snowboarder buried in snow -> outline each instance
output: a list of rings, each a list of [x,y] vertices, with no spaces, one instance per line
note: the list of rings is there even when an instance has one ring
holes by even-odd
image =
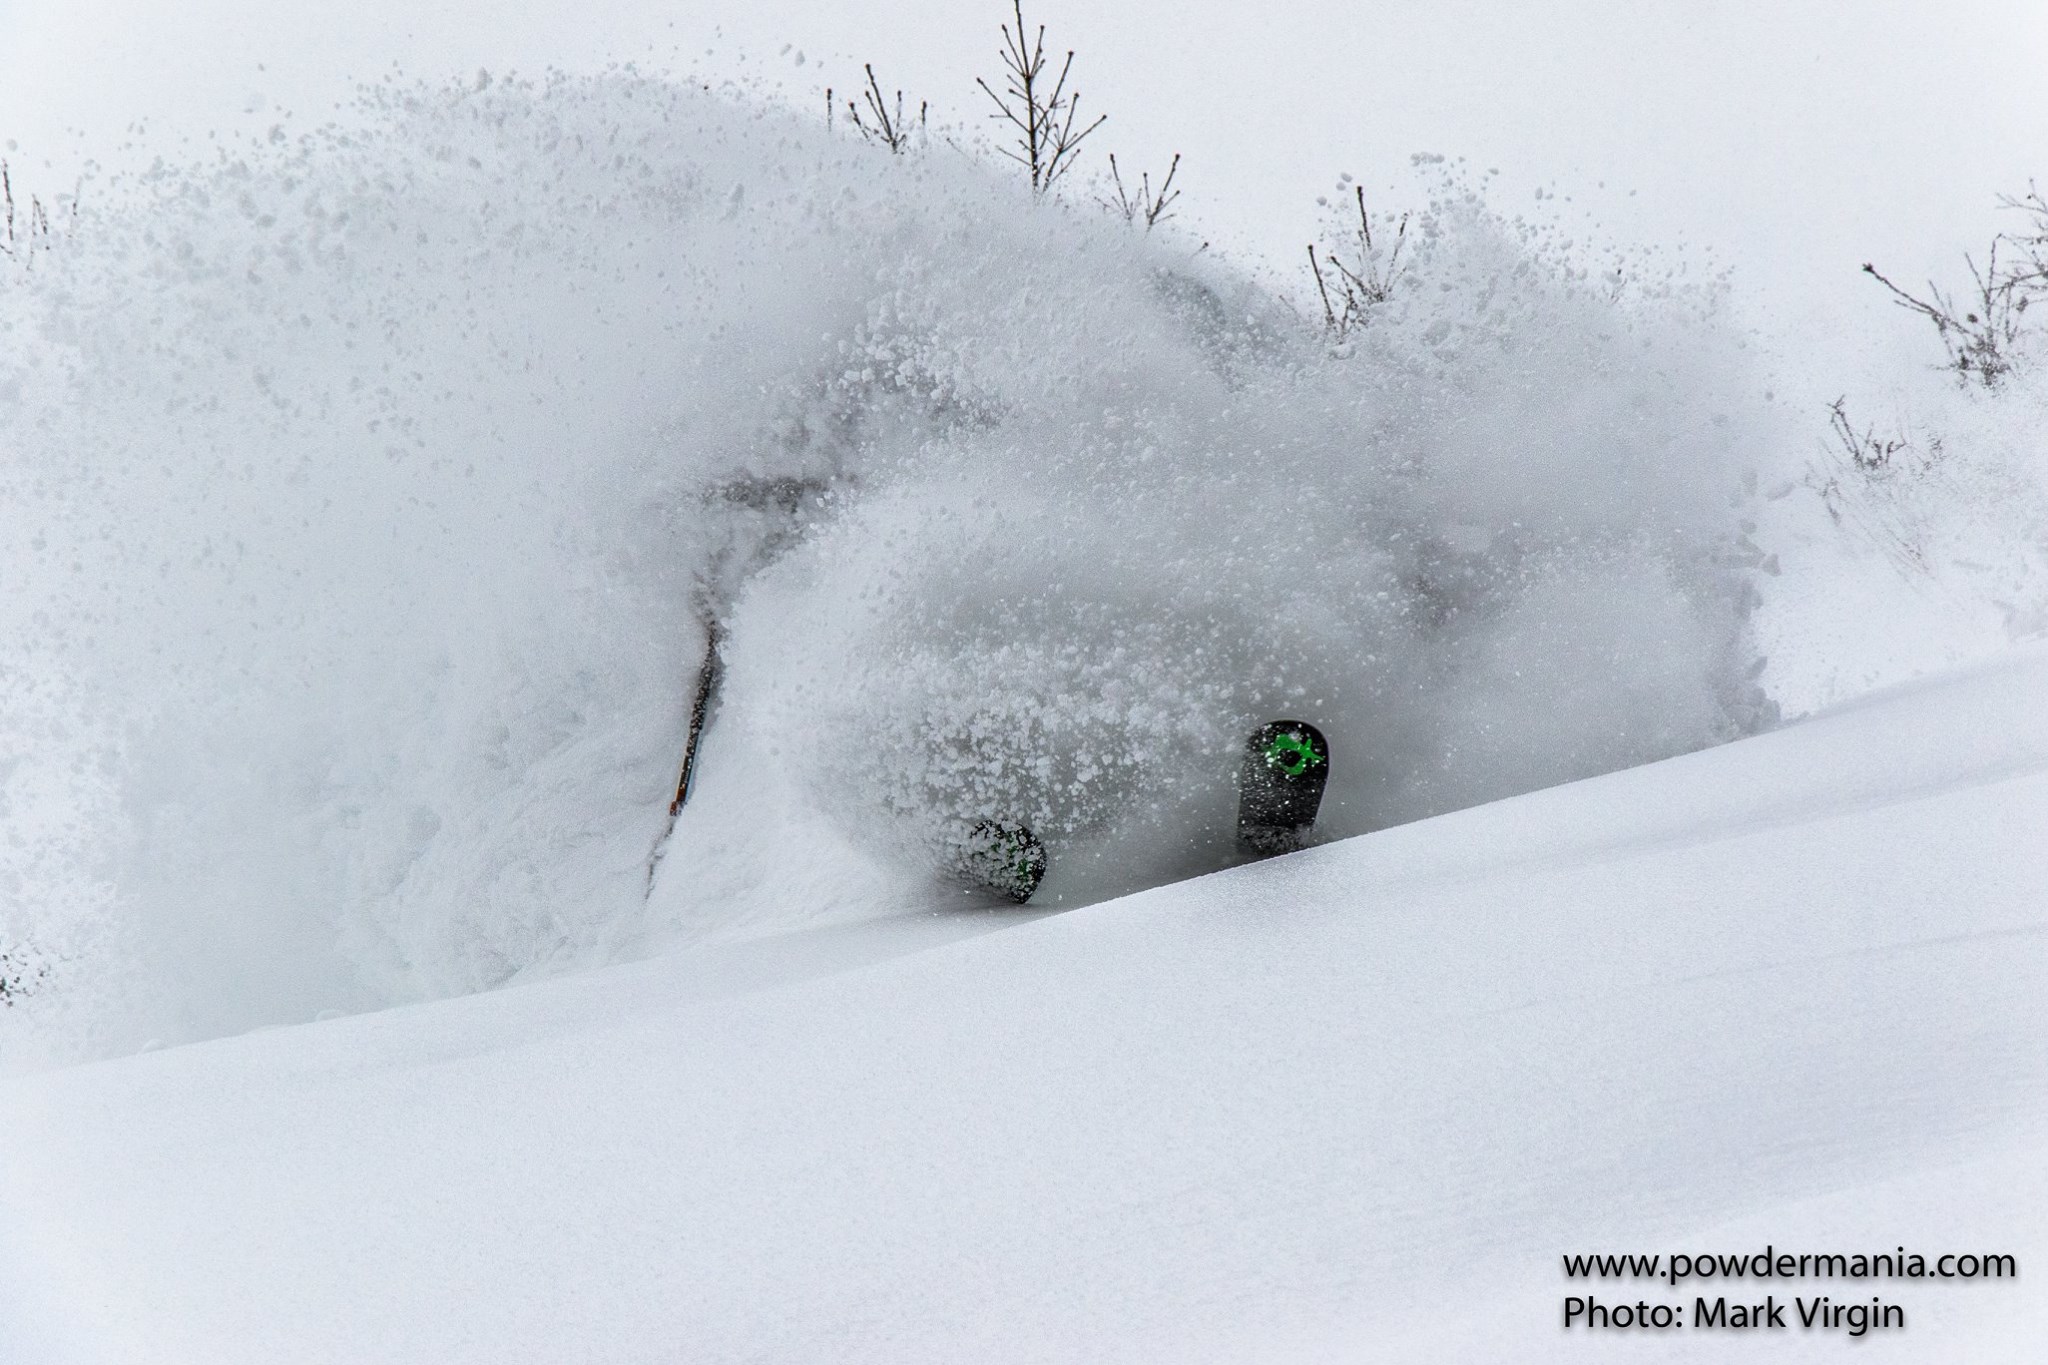
[[[1261,727],[1248,737],[1240,774],[1239,844],[1260,855],[1283,854],[1301,849],[1315,821],[1328,776],[1330,751],[1320,730],[1304,721],[1280,720]],[[1045,847],[1029,828],[1013,820],[985,819],[975,824],[961,844],[955,870],[970,884],[1001,894],[1018,904],[1027,903],[1045,875],[1048,859]]]

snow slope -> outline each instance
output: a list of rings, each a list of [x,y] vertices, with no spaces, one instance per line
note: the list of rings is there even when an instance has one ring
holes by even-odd
[[[2019,1257],[2017,1282],[1807,1284],[1801,1292],[1900,1302],[1908,1328],[1859,1342],[1858,1358],[2034,1360],[2048,1315],[2038,1256],[2047,1248],[2048,930],[2048,653],[2035,648],[1969,672],[1889,692],[1756,738],[1051,916],[922,916],[700,948],[569,978],[13,1079],[0,1086],[0,1309],[10,1361],[1064,1361],[1837,1358],[1841,1337],[1793,1330],[1750,1341],[1686,1332],[1588,1341],[1559,1329],[1564,1251],[1999,1251]],[[1595,1292],[1630,1301],[1667,1292],[1623,1282]]]

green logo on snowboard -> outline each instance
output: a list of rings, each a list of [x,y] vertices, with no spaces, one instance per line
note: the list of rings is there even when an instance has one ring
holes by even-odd
[[[1313,747],[1303,736],[1290,732],[1283,732],[1273,738],[1266,750],[1264,757],[1268,766],[1276,768],[1289,777],[1299,777],[1313,767],[1324,763],[1325,759],[1315,753]]]

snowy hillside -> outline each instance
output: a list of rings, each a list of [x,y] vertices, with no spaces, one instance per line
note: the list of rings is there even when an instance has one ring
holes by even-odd
[[[940,104],[885,148],[845,99],[857,39],[894,71],[975,89],[932,0],[878,15],[769,2],[725,34],[713,7],[602,0],[477,23],[462,5],[107,1],[92,14],[0,17],[0,1363],[1571,1360],[1750,1357],[2032,1361],[2048,1333],[2048,924],[2048,200],[2028,186],[2042,110],[2009,87],[2048,32],[2022,5],[1967,32],[1926,0],[1841,28],[1762,3],[1684,17],[1592,0],[1296,17],[1133,1],[1081,21],[1120,60],[1118,197],[1189,153],[1173,215],[1116,207],[1098,142],[1050,189]],[[1235,829],[1244,737],[1282,715],[1329,736],[1313,848],[1254,862]],[[1666,1280],[1567,1273],[1571,1255],[1737,1255],[1783,1253],[2016,1257],[2017,1276]],[[1981,169],[2007,235],[1971,314],[1857,273],[1866,240],[1905,281],[1978,221],[1947,202]],[[1034,830],[1050,868],[1022,910],[957,875],[964,845],[1008,825]],[[1697,1323],[1721,1296],[1895,1309],[1870,1335]],[[116,60],[200,93],[105,145],[24,146],[75,113],[127,125]],[[459,78],[344,80],[342,55],[387,43]],[[1569,1326],[1587,1300],[1680,1310],[1672,1330]],[[682,76],[616,64],[628,32],[707,64]],[[771,61],[727,45],[780,22],[813,36]],[[270,73],[236,66],[265,32],[302,45]],[[1982,90],[1908,89],[1945,60]]]
[[[926,915],[760,937],[478,996],[279,1030],[6,1081],[0,1098],[0,1315],[10,1362],[1126,1361],[1841,1358],[1837,1332],[1564,1334],[1562,1253],[1994,1251],[2018,1257],[2016,1282],[1810,1281],[1773,1290],[1900,1304],[1908,1325],[1857,1341],[1858,1359],[2031,1361],[2048,1321],[2037,1268],[2048,1245],[2048,1023],[2043,888],[2048,886],[2048,655],[2037,648],[1970,672],[1882,694],[1754,739],[1054,915]],[[1764,1295],[1754,1280],[1666,1288],[1617,1280],[1590,1289],[1609,1301]]]

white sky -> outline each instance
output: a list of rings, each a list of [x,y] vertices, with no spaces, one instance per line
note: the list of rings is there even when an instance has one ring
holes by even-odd
[[[1867,257],[1908,278],[1954,274],[1999,224],[1994,196],[2048,176],[2048,4],[2041,0],[1685,0],[1379,0],[1371,5],[1134,0],[1062,5],[1042,0],[1027,13],[1074,49],[1085,103],[1112,115],[1092,148],[1154,168],[1184,152],[1182,218],[1234,253],[1291,264],[1318,223],[1313,200],[1347,170],[1376,190],[1403,183],[1409,152],[1434,150],[1502,171],[1500,202],[1517,208],[1548,183],[1622,241],[1684,237],[1734,266],[1750,306],[1781,330],[1854,353],[1857,332],[1930,347],[1855,269]],[[860,59],[955,122],[980,116],[972,75],[993,72],[1003,4],[900,0],[883,7],[763,0],[745,6],[688,0],[542,0],[490,5],[434,0],[75,0],[0,0],[0,147],[14,139],[16,172],[61,181],[82,155],[117,164],[129,122],[152,118],[151,146],[285,108],[315,120],[357,79],[401,67],[418,75],[597,67],[610,60],[758,79],[820,109],[823,84],[855,85]]]

